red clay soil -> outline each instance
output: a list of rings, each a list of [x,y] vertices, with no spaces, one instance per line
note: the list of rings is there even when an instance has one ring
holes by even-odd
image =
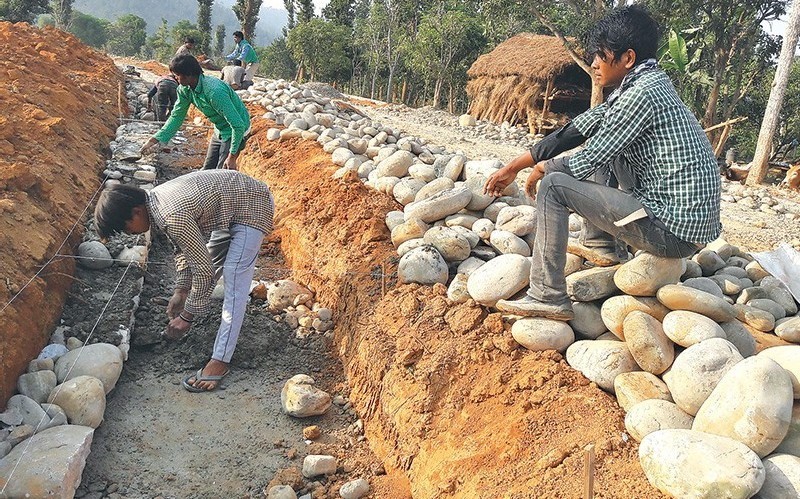
[[[395,286],[396,258],[384,220],[385,212],[398,208],[393,199],[364,187],[357,179],[333,180],[331,159],[316,143],[293,139],[278,143],[265,140],[268,121],[254,120],[254,136],[240,160],[242,170],[269,183],[275,195],[281,248],[297,277],[315,288],[319,300],[336,311],[336,343],[351,389],[350,398],[364,420],[369,443],[390,474],[407,476],[409,485],[382,497],[532,497],[582,497],[584,448],[593,443],[596,450],[595,497],[664,497],[649,485],[639,465],[636,442],[623,439],[623,412],[612,398],[567,365],[558,353],[531,353],[517,347],[499,314],[492,314],[471,302],[457,306],[447,301],[445,287]]]
[[[83,45],[73,36],[51,28],[39,29],[23,23],[13,24],[0,22],[0,194],[0,346],[0,407],[4,407],[14,388],[17,378],[47,342],[55,321],[61,312],[73,269],[72,260],[56,259],[7,307],[10,301],[55,253],[99,186],[108,142],[113,138],[117,124],[118,84],[122,79],[113,62],[105,55]],[[70,254],[80,241],[82,225],[78,226],[61,251]]]

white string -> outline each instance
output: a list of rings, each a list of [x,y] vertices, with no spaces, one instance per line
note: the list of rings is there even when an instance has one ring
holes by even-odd
[[[85,340],[84,345],[88,344],[99,323],[126,276],[133,262],[130,262],[124,272],[98,317],[93,327]],[[28,437],[21,454],[11,471],[2,489],[0,489],[0,494],[2,494],[10,483],[15,472],[23,458],[28,451],[33,437]],[[56,398],[69,378],[69,376],[83,353],[83,349],[80,349],[74,361],[69,367],[65,376],[65,381],[58,386],[55,397]],[[35,435],[47,416],[46,411],[33,430]]]
[[[103,188],[105,183],[110,177],[106,176],[87,204],[86,206],[69,231],[67,235],[58,248],[55,253],[28,281],[11,299],[11,300],[0,309],[0,315],[11,305],[11,303],[18,298],[21,294],[40,274],[60,253],[66,243],[85,214],[88,209],[93,203],[96,196]]]

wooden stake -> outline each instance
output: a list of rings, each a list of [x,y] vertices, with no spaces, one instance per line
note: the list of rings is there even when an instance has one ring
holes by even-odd
[[[382,298],[385,297],[385,277],[386,271],[384,262],[382,262],[381,279],[381,286]]]
[[[118,89],[118,107],[119,117],[122,118],[127,114],[123,112],[123,107],[122,103],[123,103],[124,88],[124,84],[123,82],[119,82]]]
[[[584,465],[584,499],[593,499],[594,495],[594,475],[595,461],[594,444],[590,444],[585,448]]]

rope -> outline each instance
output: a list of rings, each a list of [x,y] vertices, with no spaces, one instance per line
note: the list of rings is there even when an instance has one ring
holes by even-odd
[[[130,262],[124,272],[99,315],[84,344],[88,344],[114,296],[119,289],[133,263],[134,262]],[[20,456],[14,465],[9,475],[7,480],[0,491],[0,495],[2,495],[10,483],[13,476],[20,463],[29,449],[33,437],[26,438],[26,443]],[[69,376],[83,353],[81,348],[75,360],[69,367],[65,379],[69,379]],[[38,431],[47,416],[46,412],[37,424],[34,430],[34,434]],[[62,389],[64,383],[60,384],[56,393],[56,398]]]

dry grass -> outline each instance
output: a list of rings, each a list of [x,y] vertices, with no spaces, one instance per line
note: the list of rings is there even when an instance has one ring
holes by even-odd
[[[560,73],[569,66],[575,64],[573,59],[558,38],[551,36],[523,33],[515,36],[498,45],[493,51],[478,58],[468,71],[468,76],[473,79],[481,76],[500,77],[516,75],[523,76],[536,80],[545,81]]]

